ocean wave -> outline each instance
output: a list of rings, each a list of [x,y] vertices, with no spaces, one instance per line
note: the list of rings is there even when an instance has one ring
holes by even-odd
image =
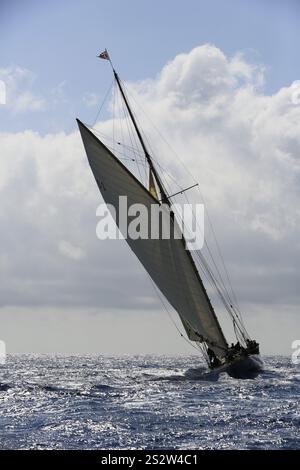
[[[204,364],[199,366],[199,356],[182,357],[128,356],[123,358],[83,356],[62,357],[56,356],[9,356],[7,364],[1,367],[2,380],[0,384],[0,447],[15,449],[61,448],[70,449],[99,448],[108,449],[118,448],[173,449],[297,449],[300,443],[298,399],[300,391],[300,370],[291,366],[289,358],[266,358],[264,372],[254,380],[238,380],[222,375],[217,382],[207,378]]]

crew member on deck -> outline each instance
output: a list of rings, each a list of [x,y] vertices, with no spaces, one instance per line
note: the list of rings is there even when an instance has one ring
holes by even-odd
[[[207,349],[207,353],[209,358],[210,364],[212,368],[217,367],[219,364],[220,366],[220,361],[217,357],[214,351],[209,347]]]

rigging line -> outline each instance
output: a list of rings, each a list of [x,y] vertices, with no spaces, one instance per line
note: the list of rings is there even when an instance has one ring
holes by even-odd
[[[131,126],[131,122],[127,111],[124,107],[124,102],[122,108],[124,116],[127,129],[131,145],[134,149],[134,133]],[[138,161],[136,161],[136,167],[137,167],[141,182],[142,182],[142,176],[140,167]]]
[[[208,273],[210,274],[209,276],[203,268],[202,265],[204,265],[204,263],[201,263],[201,265],[202,271],[207,280],[211,285],[211,287],[215,288],[218,294],[219,292],[220,291],[216,288],[215,283],[214,277],[211,274],[211,272]],[[189,229],[184,222],[184,221],[177,209],[177,207],[172,207],[172,209],[175,214],[180,222],[181,227],[185,228],[185,230],[189,231]],[[205,262],[205,266],[209,266],[206,260],[205,259],[204,255],[202,255],[204,258]],[[196,253],[197,255],[197,250]],[[214,280],[214,284],[213,282]]]
[[[157,291],[157,294],[165,308],[171,320],[175,326],[177,330],[180,334],[190,346],[196,349],[198,349],[192,343],[192,342],[183,335],[175,322],[170,315],[170,314],[162,298],[159,294],[160,294],[157,287],[151,277],[147,271],[147,274],[156,291]],[[207,338],[206,338],[201,335],[203,339],[203,341],[205,341],[209,344],[216,346],[219,348],[224,350],[227,351],[227,348],[225,348],[221,346],[216,343],[211,341]],[[192,325],[190,325],[190,327],[192,330],[196,332],[198,330],[197,329],[192,327]]]
[[[129,92],[126,87],[126,91],[135,102],[138,106],[143,112],[163,139],[174,153],[182,164],[187,170],[187,168],[183,163],[177,154],[168,143],[166,140],[157,128],[150,118],[139,105],[136,99]],[[225,266],[224,258],[221,255],[221,261],[223,265],[223,268],[226,274],[226,276],[229,280],[230,288],[233,294],[233,298],[237,306],[238,306],[236,299],[236,297],[233,291],[232,285],[230,281],[228,272]],[[219,245],[217,242],[216,236],[214,230],[212,230],[213,234],[217,247],[219,253],[221,252],[220,249]],[[222,277],[219,270],[217,269],[218,272],[221,279],[221,282],[224,286],[226,291],[228,292],[222,279]],[[212,225],[207,209],[207,213],[210,225],[212,226]],[[188,173],[190,174],[194,181],[195,181],[195,179],[188,169]],[[204,202],[204,198],[202,196],[203,200]]]
[[[189,227],[185,224],[183,218],[177,213],[179,212],[175,210],[175,212],[177,216],[181,222],[181,226],[190,233],[191,233]],[[214,260],[208,246],[203,233],[204,242],[207,247],[209,253],[214,263]],[[210,267],[209,267],[209,263],[205,260],[207,266],[208,266],[211,272],[212,274],[212,271]],[[200,231],[200,229],[199,224],[196,221],[196,225]],[[193,213],[193,218],[196,220],[196,219]],[[226,292],[226,288],[224,285],[224,289]],[[222,279],[220,275],[221,281],[222,283]],[[205,259],[205,258],[203,254],[202,255]],[[186,200],[188,201],[187,197]],[[218,270],[217,266],[216,269]],[[201,232],[202,234],[202,231]],[[218,291],[219,293],[219,290]]]
[[[117,142],[118,145],[132,151],[134,153],[138,156],[139,156],[144,163],[145,159],[145,156],[143,151],[124,143],[124,142],[119,141],[121,142]],[[166,168],[161,165],[159,161],[154,158],[152,154],[152,160],[156,163],[163,172],[167,174],[170,179],[176,184],[179,189],[183,189],[183,186],[179,185],[176,179],[173,177],[171,173],[166,170]],[[104,139],[109,140],[107,141],[112,141],[112,139],[107,135],[101,131],[96,128],[94,128],[90,125],[86,123],[84,123],[87,127],[91,128],[93,131]]]
[[[227,300],[222,291],[219,284],[212,271],[204,255],[196,252],[196,255],[200,261],[200,266],[197,264],[200,268],[203,266],[209,277],[209,282],[211,286],[215,289],[219,296],[226,310],[229,314],[232,319],[237,323],[238,327],[243,335],[250,337],[243,323],[240,319],[235,310],[232,306]],[[208,279],[206,275],[206,279]]]
[[[125,108],[122,100],[120,100],[120,95],[118,92],[118,102],[119,120],[120,124],[121,140],[124,140],[124,134],[123,130],[124,126],[124,122],[126,127],[126,121],[127,117],[125,112]],[[139,159],[132,158],[132,153],[128,151],[129,152],[125,154],[128,160],[135,163],[138,169],[141,178],[141,174],[139,165],[142,164],[139,160]],[[122,152],[116,149],[116,153],[122,154]],[[132,148],[134,151],[133,147],[127,146],[128,150]],[[121,143],[117,142],[118,146]],[[124,145],[125,151],[126,149]],[[129,130],[128,133],[129,135]]]
[[[134,161],[135,161],[135,160],[131,158],[126,156],[122,157],[118,156],[119,160],[126,161],[132,161],[130,162]]]
[[[116,144],[122,148],[123,146],[125,150],[129,150],[135,154],[135,159],[139,158],[138,162],[145,168],[145,177],[146,175],[147,162],[145,160],[144,152],[140,151],[133,147],[124,143],[117,141]],[[163,172],[167,174],[167,175],[174,183],[180,190],[179,192],[184,190],[183,186],[179,185],[175,179],[156,159],[152,157],[152,159]],[[104,133],[96,128],[93,127],[87,123],[83,123],[92,130],[95,134],[100,136],[102,140],[106,140],[110,142],[114,141]],[[116,148],[114,153],[126,156],[129,159],[133,161],[134,159],[128,154]],[[110,149],[113,150],[112,146],[108,144],[105,145]]]
[[[163,173],[165,173],[170,180],[181,190],[183,190],[184,189],[167,169],[154,157],[152,152],[151,158],[152,156],[152,159],[160,169]],[[141,157],[141,159],[140,164],[144,163],[145,159],[145,156],[143,151],[124,143],[125,142],[118,141],[117,144],[118,145],[132,151],[132,152],[136,154],[137,157]],[[98,129],[87,123],[84,123],[86,126],[93,130],[94,133],[99,135],[102,139],[105,139],[109,141],[113,141],[112,140],[109,136]]]
[[[156,155],[155,154],[152,149],[151,157],[153,161],[158,167],[160,169],[163,176],[163,181],[168,191],[169,192],[167,193],[172,192],[173,189],[171,185],[171,182],[166,179],[168,178],[181,190],[185,189],[182,187],[167,169],[161,165],[161,163],[152,155]],[[151,147],[151,146],[149,143],[149,147]],[[168,198],[169,200],[170,196],[168,196]]]
[[[185,227],[184,221],[178,211],[177,207],[172,208],[172,209],[176,218],[180,221],[181,221],[181,226],[184,227]],[[214,289],[218,292],[216,288],[212,282],[211,278],[210,278],[204,269],[202,265],[203,264],[199,264],[204,276]],[[192,255],[191,255],[197,269],[198,271],[198,268]],[[191,329],[196,331],[196,328],[195,328],[191,325],[190,324]],[[181,232],[184,236],[184,231],[180,229]],[[177,271],[180,272],[180,270]],[[178,220],[177,223],[178,225]]]
[[[191,189],[199,185],[197,184],[199,183],[197,183],[193,185],[185,188],[183,188],[179,191],[175,192],[177,193],[171,194],[169,195],[169,199],[181,194],[185,193],[186,191]]]
[[[210,362],[209,357],[207,352],[207,348],[205,344],[206,343],[198,343],[198,347],[202,354],[208,366],[210,365]]]
[[[237,299],[235,292],[232,285],[228,270],[226,267],[225,261],[216,235],[213,226],[209,213],[207,208],[206,212],[209,223],[213,236],[217,249],[227,280],[230,289],[232,294],[233,299],[242,320],[242,316]],[[200,188],[199,186],[198,188],[199,192],[206,207],[208,207],[205,202],[204,197]]]
[[[143,185],[144,185],[143,177],[142,174],[143,174],[145,170],[145,166],[141,160],[140,159],[136,159],[136,166],[137,166],[140,177],[140,180]],[[135,132],[132,126],[129,115],[127,113],[127,117],[128,121],[131,131],[131,142],[133,142],[132,146],[133,145],[135,145],[137,149],[138,148],[138,144],[136,138]],[[142,170],[141,168],[142,165]]]
[[[159,166],[160,170],[168,176],[177,187],[181,190],[183,189],[183,185],[182,187],[178,182],[167,169],[163,166],[161,164],[156,158],[152,157],[153,161]]]
[[[134,127],[132,122],[130,121],[132,130],[132,134],[135,147],[138,152],[139,147],[142,151],[141,144],[138,140],[138,138],[136,132],[134,131]],[[147,166],[145,165],[143,165],[145,179],[144,186],[147,187]],[[142,158],[145,163],[147,162],[145,152],[143,152]],[[125,108],[125,104],[123,101],[123,107],[127,110],[128,120],[129,118],[129,113],[127,109]],[[141,180],[143,184],[143,181],[142,177],[141,175]]]
[[[195,346],[193,345],[191,346],[195,348]],[[130,139],[131,137],[131,132],[130,134]],[[179,331],[180,331],[180,330],[179,329]],[[197,349],[197,348],[196,347],[196,349]]]
[[[224,293],[227,297],[228,302],[231,304],[231,301],[230,296],[222,277],[221,272],[220,272],[216,263],[212,252],[206,239],[204,232],[201,228],[195,216],[194,211],[192,211],[192,219],[196,225],[196,226],[201,233],[203,237],[204,243],[204,245],[206,248],[213,264],[215,268],[217,274],[219,278],[219,281],[221,285],[224,290]],[[184,196],[186,200],[190,205],[188,197],[185,193]]]
[[[106,143],[106,147],[114,153],[121,160],[134,161],[138,160],[135,158],[131,158],[133,157],[129,154],[118,149],[114,149],[112,144]],[[113,139],[110,138],[106,136],[95,128],[91,127],[91,125],[84,123],[85,125],[91,129],[94,133],[95,134],[100,136],[102,140],[107,140],[113,143]],[[143,160],[139,160],[139,164],[146,167],[146,163],[143,158]],[[131,148],[134,153],[134,149],[132,147],[128,146],[129,150]],[[118,144],[119,146],[119,142],[115,142]],[[123,146],[128,147],[124,145],[123,145]]]
[[[161,137],[178,159],[195,182],[196,182],[195,178],[194,177],[187,167],[180,158],[176,152],[171,146],[161,133],[149,116],[146,113],[132,94],[128,91],[127,87],[124,86],[126,89],[127,94],[134,100],[137,105],[141,110],[157,131]],[[204,202],[204,199],[202,195],[203,200]]]
[[[205,268],[203,263],[198,262],[197,265],[196,263],[197,268],[201,270],[202,274],[206,280],[210,285],[213,289],[214,290],[218,293],[217,289],[216,288],[215,284],[209,275],[206,269]]]
[[[126,92],[135,103],[137,105],[138,109],[140,109],[144,115],[146,117],[153,127],[157,132],[163,141],[164,141],[171,151],[177,158],[181,164],[192,178],[192,180],[196,183],[198,183],[195,179],[191,172],[190,172],[186,166],[175,151],[168,142],[160,131],[156,126],[152,120],[147,114],[137,100],[132,93],[130,93],[126,86],[127,85],[124,85]],[[155,156],[155,153],[151,147],[151,145],[146,135],[143,133],[148,144],[151,149],[151,151]],[[166,171],[160,164],[156,161],[157,164],[165,171]]]
[[[178,154],[166,139],[164,136],[157,127],[150,117],[145,111],[139,103],[137,99],[133,96],[133,94],[129,92],[127,88],[126,87],[126,92],[130,97],[136,104],[138,107],[143,113],[145,117],[146,117],[153,127],[157,132],[161,138],[169,148],[171,151],[176,157],[187,172],[191,177],[194,182],[197,182],[194,176],[190,171],[187,166],[179,156]]]
[[[146,117],[156,131],[157,131],[161,138],[163,138],[163,136],[160,132],[158,128],[156,127],[154,123],[151,119],[147,114],[143,108],[135,97],[129,90],[126,85],[126,84],[123,83],[123,85],[126,90],[127,95],[128,95],[133,102],[137,105],[138,109],[140,109],[145,117]],[[147,136],[146,137],[147,139]]]
[[[223,293],[218,284],[218,282],[213,273],[204,255],[198,250],[197,252],[196,250],[196,256],[198,257],[202,264],[205,268],[215,287],[216,287],[220,296],[223,301],[224,305],[229,311],[232,314],[230,307],[230,306],[227,301],[226,298]]]
[[[192,347],[198,351],[199,351],[193,343],[187,338],[185,336],[177,325],[165,303],[161,294],[159,290],[154,282],[148,272],[147,273],[147,274],[151,282],[153,288],[158,298],[162,304],[169,318],[175,327],[177,331],[180,335],[190,347]]]
[[[222,289],[224,290],[223,294],[227,298],[228,306],[232,309],[236,316],[238,318],[241,325],[246,334],[249,336],[247,331],[243,323],[241,313],[240,311],[238,316],[236,310],[239,306],[234,306],[234,303],[230,296],[229,292],[225,284],[221,273],[215,261],[213,253],[212,253],[206,238],[204,238],[204,243],[207,250],[209,254],[215,268],[219,278],[219,282],[222,284],[218,287],[220,288],[222,285]],[[196,220],[194,213],[193,214],[193,218],[196,222],[198,229],[200,229],[199,225]],[[213,275],[213,272],[210,267],[208,262],[206,259],[206,262],[208,265]],[[185,194],[186,201],[189,202],[188,196]],[[211,228],[213,231],[213,227],[211,221],[210,224]],[[207,215],[209,218],[208,210],[206,210]],[[202,197],[204,203],[204,199],[200,191],[200,194]],[[218,278],[214,275],[216,282]],[[217,244],[217,240],[215,235],[215,241]],[[220,246],[219,248],[219,252],[221,253]],[[233,292],[232,285],[231,287],[231,288]],[[202,256],[204,256],[203,253]],[[224,264],[224,259],[223,262]],[[226,271],[226,266],[225,269]],[[228,271],[227,274],[228,276]]]
[[[214,344],[209,339],[203,339],[209,344]],[[190,324],[191,329],[196,332],[197,330],[197,329],[193,327],[194,326]],[[197,267],[193,258],[192,254],[190,253],[192,259],[195,265],[195,269],[197,270]],[[182,227],[186,226],[185,225],[182,219]],[[225,349],[223,348],[217,344],[215,344],[218,347],[222,349]],[[183,236],[183,239],[185,239],[184,235],[182,230],[181,232]],[[177,214],[177,218],[178,216],[180,221],[181,217]],[[177,207],[176,209],[175,207],[175,211],[174,216],[176,213]],[[187,282],[187,281],[184,276],[184,281]],[[180,272],[179,269],[178,272]],[[203,338],[203,336],[201,337]],[[199,273],[198,274],[199,276]],[[217,322],[217,319],[216,320]]]
[[[204,277],[213,290],[215,290],[219,296],[218,288],[217,290],[217,288],[210,277],[202,264],[197,264],[198,270],[199,268],[201,272],[203,277]],[[227,309],[226,308],[226,304],[224,304],[223,300],[221,297],[221,301],[227,312],[229,313]],[[232,320],[232,316],[230,313],[230,317]]]
[[[121,142],[117,142],[117,144],[121,147],[123,147],[134,154],[137,159],[139,159],[139,163],[144,164],[146,163],[145,158],[144,152],[141,151],[137,148],[135,148],[129,145],[127,145]]]
[[[120,151],[116,150],[115,152],[115,156],[117,156],[119,160],[125,160],[133,162],[137,162],[137,160],[131,156],[126,153],[124,153]],[[110,149],[112,152],[112,147],[108,145],[106,145],[108,149]],[[145,165],[144,162],[139,162],[140,165]]]
[[[211,271],[210,274],[209,278],[205,275],[206,279],[209,281],[212,287],[216,288],[216,290],[219,294],[220,296],[220,286],[215,286],[212,282],[213,277],[213,273]],[[225,305],[225,300],[223,296],[221,299],[223,304],[224,304],[227,310],[228,310],[227,305]],[[177,216],[180,220],[180,217],[177,212]],[[205,260],[206,262],[205,264],[207,265],[207,260]],[[133,160],[129,158],[128,158],[128,160]],[[216,281],[214,278],[214,282]],[[203,273],[205,274],[205,272]]]
[[[228,305],[228,303],[222,294],[222,292],[219,287],[208,265],[207,264],[207,260],[206,262],[205,257],[203,257],[204,259],[201,259],[198,254],[198,257],[201,262],[196,264],[197,268],[201,270],[202,274],[206,280],[219,296],[221,301],[230,317],[230,318],[234,319],[233,315]],[[197,256],[197,251],[196,254]]]
[[[116,89],[116,85],[114,82],[113,97],[113,152],[114,154],[114,150],[115,134],[115,99]]]
[[[115,155],[118,156],[119,159],[126,159],[131,161],[135,161],[136,159],[134,158],[129,154],[125,151],[119,150],[120,149],[115,149]],[[107,148],[111,150],[113,153],[113,146],[111,143],[107,143],[107,141],[105,144]],[[99,134],[94,130],[93,128],[93,132],[96,134]],[[145,162],[140,162],[141,165],[145,164],[143,163]],[[113,142],[111,138],[109,142]],[[105,139],[101,137],[102,140],[107,140]]]
[[[230,305],[232,305],[232,301],[223,279],[222,275],[214,259],[214,257],[208,244],[206,240],[207,239],[204,239],[205,245],[213,263],[217,272],[219,278],[219,282],[221,283],[223,290],[224,288],[224,293],[223,295],[228,298],[227,300]],[[177,212],[177,217],[183,222],[182,218],[180,217],[178,213]],[[189,201],[186,194],[185,195],[187,202],[189,202]],[[165,171],[163,167],[158,163],[161,168]],[[195,221],[195,216],[193,212],[193,217]],[[199,223],[198,225],[196,221],[196,225],[199,227]],[[174,178],[170,175],[172,179]],[[177,184],[179,187],[178,183]],[[220,285],[219,288],[220,290]]]
[[[240,334],[239,330],[237,331],[235,327],[235,329],[236,337],[238,341],[242,344],[244,340],[246,343],[247,346],[247,339],[246,339],[242,336]]]
[[[147,164],[147,160],[145,151],[142,147],[141,143],[138,139],[137,133],[134,130],[134,126],[132,121],[130,119],[130,123],[132,130],[132,135],[136,151],[139,152],[139,148],[140,149],[142,156],[143,161]],[[147,165],[143,165],[144,171],[145,182],[143,182],[142,176],[141,179],[142,183],[144,183],[144,186],[147,187],[147,169],[148,163]],[[129,119],[129,112],[125,106],[125,103],[123,103],[124,109],[126,108],[126,111]],[[135,121],[136,120],[136,116],[134,116]],[[122,86],[124,86],[123,82],[122,81]],[[141,130],[139,127],[139,131],[141,132]],[[126,94],[126,89],[125,92]]]
[[[132,133],[130,126],[130,124],[126,110],[124,110],[124,107],[122,101],[121,102],[121,107],[122,113],[124,117],[125,125],[127,129],[128,136],[130,140],[132,148],[133,148]],[[141,174],[139,164],[138,166],[138,162],[136,162],[136,167],[141,179]],[[118,92],[118,96],[119,98],[119,94]]]
[[[236,339],[242,343],[243,343],[244,338],[241,337],[240,334],[239,330],[237,330],[235,321],[233,319],[233,326],[236,337]]]
[[[141,126],[141,124],[135,112],[134,115],[134,116],[137,123],[140,129],[140,131],[143,135],[143,139],[146,141],[149,148],[151,152],[151,158],[153,153],[154,155],[155,153],[147,136],[143,130],[143,126]],[[129,91],[126,85],[123,81],[121,81],[122,83],[123,88],[124,88],[126,93],[128,97],[132,98],[133,101],[137,104],[135,99],[133,97],[133,96]]]
[[[139,153],[139,148],[141,153],[143,163],[147,163],[146,155],[141,145],[141,142],[138,141],[138,138],[135,131],[134,132],[134,127],[133,123],[130,118],[128,109],[127,108],[125,104],[124,99],[122,102],[123,104],[124,114],[126,113],[127,116],[132,130],[132,136],[135,147],[131,147],[135,150],[135,152]],[[147,166],[143,164],[144,171],[145,181],[144,185],[147,187]],[[143,180],[141,175],[140,174],[142,183],[143,183]],[[136,116],[134,116],[135,121],[136,120]],[[123,82],[122,81],[122,86],[124,86]],[[142,131],[139,128],[140,132]]]
[[[121,110],[123,111],[122,107],[122,103],[120,108],[120,104],[119,106],[120,114],[120,130],[121,132],[120,141],[123,141],[124,140],[123,131],[123,116],[121,114]],[[118,93],[118,97],[119,99],[119,95]],[[119,105],[119,101],[118,99],[118,103]]]
[[[146,117],[151,123],[158,133],[162,139],[167,145],[169,148],[175,155],[192,178],[196,182],[194,177],[188,168],[181,159],[175,150],[171,146],[159,130],[151,119],[139,104],[133,95],[128,91],[127,87],[125,87],[127,93],[141,110]],[[226,268],[223,256],[220,256],[224,271],[229,282],[230,288],[232,292],[234,301],[239,312],[241,318],[242,320],[242,315],[238,306],[238,302],[231,283],[228,271]],[[220,247],[217,240],[214,230],[212,229],[213,234],[217,248],[220,255],[221,252]],[[208,212],[207,208],[207,213],[210,225],[212,226]],[[201,195],[200,187],[198,188]],[[204,202],[203,195],[202,197]]]
[[[121,160],[127,160],[133,162],[137,161],[135,160],[137,159],[131,158],[133,157],[124,152],[118,151],[120,150],[115,150],[115,156],[116,156]],[[112,145],[106,143],[106,147],[113,153],[113,149]],[[140,162],[141,166],[143,163]]]
[[[191,329],[195,331],[196,331],[196,327],[195,329],[192,325],[190,325]],[[221,346],[217,344],[215,344],[216,346],[222,349],[222,346]],[[205,340],[209,342],[208,343],[212,344],[213,343],[209,340],[207,339]],[[177,216],[180,220],[180,217],[177,213]],[[204,273],[206,277],[207,277],[206,274],[207,273]],[[219,292],[218,289],[217,292]],[[175,212],[176,214],[176,211]],[[213,277],[212,278],[213,280]],[[217,286],[216,287],[217,289]]]
[[[201,262],[200,266],[204,268],[205,272],[205,277],[209,276],[210,283],[213,288],[217,290],[215,291],[218,293],[221,300],[231,318],[234,318],[233,312],[235,314],[239,323],[238,326],[241,330],[241,333],[243,329],[247,335],[246,329],[243,324],[237,316],[235,311],[232,312],[230,308],[231,304],[227,301],[226,297],[222,291],[222,290],[218,284],[218,282],[213,273],[206,259],[205,258],[204,254],[198,251],[196,251],[196,254]],[[188,228],[184,223],[183,219],[177,214],[177,216],[182,223],[182,226],[187,228],[189,230]]]
[[[196,219],[194,212],[193,210],[192,212],[193,220],[196,225],[196,226],[201,232],[203,236],[204,241],[204,245],[207,250],[207,251],[214,266],[217,274],[216,279],[218,275],[219,281],[223,289],[229,303],[231,306],[232,302],[229,293],[225,284],[221,273],[217,265],[210,247],[204,233],[204,231],[202,231],[200,226]],[[187,194],[183,194],[188,204],[189,203],[190,204]],[[207,211],[206,209],[206,214],[208,215]],[[203,202],[204,204],[204,199]]]
[[[140,157],[140,163],[144,165],[144,155],[143,153],[138,151],[132,147],[118,141],[116,143],[120,148],[124,147],[124,151],[129,150],[137,155],[136,156],[136,157]],[[102,140],[106,140],[113,143],[113,139],[112,139],[102,132],[97,129],[92,127],[85,123],[84,124],[88,127],[96,134],[100,136]],[[116,149],[116,152],[121,153],[119,154],[128,155],[126,154],[120,150]]]
[[[226,271],[228,276],[227,278],[230,286],[233,297],[232,299],[226,287],[225,286],[222,277],[222,283],[227,294],[229,305],[232,310],[237,318],[238,318],[244,330],[247,334],[249,336],[246,329],[245,325],[243,323],[242,315],[238,305],[230,280],[225,264],[223,259],[224,267],[224,271]],[[222,257],[222,255],[220,249],[219,250],[219,256]],[[211,226],[212,231],[213,231],[213,227]],[[217,244],[217,239],[216,242]]]
[[[234,316],[232,311],[226,300],[226,298],[224,298],[223,294],[213,276],[213,273],[211,272],[209,267],[203,255],[199,254],[200,259],[203,265],[207,271],[219,295],[226,309],[230,316],[230,317],[234,319]],[[245,329],[243,324],[241,324],[241,323],[238,316],[237,316],[235,312],[236,317],[235,321],[237,322],[238,321],[237,325],[240,330],[242,335],[244,336],[244,333],[247,333]]]
[[[108,96],[111,91],[112,88],[114,83],[114,79],[112,79],[111,83],[107,91],[101,104],[95,119],[93,125],[93,127],[96,123],[101,111]]]
[[[166,190],[163,184],[149,153],[146,146],[142,135],[135,119],[135,117],[129,105],[127,96],[126,92],[121,83],[117,73],[114,70],[114,74],[119,88],[127,108],[133,125],[140,142],[145,154],[145,156],[149,164],[149,166],[158,186],[162,197],[169,206],[169,202],[167,196]]]
[[[116,144],[122,148],[123,146],[125,150],[129,150],[135,154],[135,159],[139,158],[138,162],[145,168],[145,178],[146,176],[146,169],[148,165],[145,158],[144,152],[140,151],[133,147],[122,142],[117,141]],[[162,172],[166,174],[178,188],[180,191],[178,192],[184,191],[184,187],[177,182],[170,172],[168,172],[152,155],[152,160],[155,162]],[[105,134],[97,129],[86,123],[87,128],[88,127],[96,134],[100,136],[102,140],[106,140],[112,142],[113,140]],[[121,154],[119,155],[124,155],[133,160],[127,153],[121,151],[116,149],[115,152]],[[108,148],[112,149],[112,147],[107,144]],[[168,188],[172,189],[167,182]]]

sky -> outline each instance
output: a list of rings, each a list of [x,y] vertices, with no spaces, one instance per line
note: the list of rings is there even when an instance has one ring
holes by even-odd
[[[6,87],[6,104],[0,104],[0,188],[1,196],[0,219],[0,338],[6,342],[7,352],[38,352],[130,354],[140,353],[189,354],[195,352],[178,334],[158,301],[147,276],[124,242],[96,240],[96,208],[101,199],[89,169],[76,126],[76,116],[89,123],[94,122],[104,96],[113,80],[109,64],[96,58],[101,49],[108,48],[115,66],[131,92],[197,180],[205,197],[249,332],[261,342],[262,352],[266,354],[291,354],[291,342],[299,337],[299,152],[300,148],[299,61],[298,57],[300,6],[298,1],[255,0],[201,1],[168,1],[72,1],[0,0],[0,78]],[[147,120],[139,117],[162,162],[184,186],[190,184],[190,175],[162,142]],[[103,110],[98,128],[111,133],[112,123],[109,104]]]

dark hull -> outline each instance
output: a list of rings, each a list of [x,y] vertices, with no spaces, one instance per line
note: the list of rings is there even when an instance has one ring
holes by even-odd
[[[246,356],[241,356],[236,358],[230,362],[227,363],[213,369],[206,374],[205,373],[205,378],[213,380],[217,380],[220,374],[226,372],[230,376],[237,379],[252,379],[258,376],[259,373],[263,371],[264,365],[262,360],[259,355],[250,355]]]
[[[251,356],[242,357],[231,363],[226,371],[231,377],[244,379],[251,378],[255,378],[262,371],[264,366],[262,360],[259,355],[249,355]]]

